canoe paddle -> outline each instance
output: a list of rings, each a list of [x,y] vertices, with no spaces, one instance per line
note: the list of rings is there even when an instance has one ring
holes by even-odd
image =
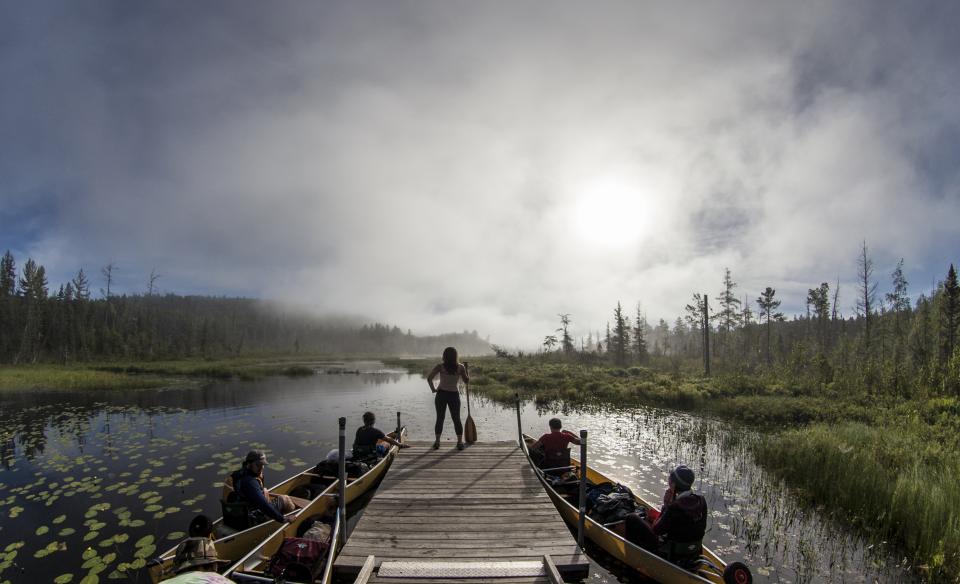
[[[466,443],[473,443],[477,441],[477,433],[475,424],[470,412],[470,405],[469,382],[466,382],[466,390],[468,410],[468,416],[465,423],[464,434],[464,439]],[[464,367],[467,374],[469,377],[468,367],[468,363],[464,362]]]

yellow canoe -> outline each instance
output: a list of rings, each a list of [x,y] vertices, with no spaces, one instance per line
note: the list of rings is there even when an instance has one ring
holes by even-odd
[[[274,578],[264,573],[269,561],[279,550],[285,538],[296,537],[301,524],[311,517],[324,514],[337,507],[336,483],[302,510],[295,521],[279,528],[261,543],[224,571],[225,576],[238,582],[273,582]],[[356,496],[365,492],[384,474],[400,448],[392,445],[386,454],[372,470],[347,486],[347,503],[351,502]],[[331,544],[323,571],[313,582],[320,584],[328,584],[331,580],[332,569],[337,550],[340,529],[346,529],[345,520],[339,516],[338,509],[331,537]],[[402,443],[406,437],[406,428],[401,428],[400,438],[396,438],[396,432],[388,434]],[[378,468],[382,469],[378,474],[373,474]],[[355,494],[351,495],[352,488]]]
[[[584,536],[616,559],[645,577],[664,584],[751,584],[752,578],[749,569],[741,562],[726,563],[705,546],[694,571],[689,571],[649,551],[635,545],[602,524],[596,522],[588,516],[585,520]],[[543,478],[542,474],[529,457],[528,447],[535,442],[534,438],[524,435],[525,451],[531,464],[564,520],[576,530],[579,523],[579,510],[576,504],[569,501],[560,494]],[[588,466],[587,479],[594,484],[618,482]],[[657,509],[654,505],[634,494],[638,508]],[[580,462],[571,458],[572,470],[580,475]]]
[[[246,556],[248,552],[276,532],[281,524],[271,520],[235,533],[224,525],[221,517],[214,522],[214,532],[219,537],[214,540],[218,558],[232,564]],[[286,515],[305,518],[321,511],[312,511],[308,514],[303,513],[320,502],[334,498],[336,494],[336,479],[332,477],[322,477],[312,472],[313,466],[290,477],[269,489],[271,494],[289,494],[302,485],[325,486],[322,492],[314,497],[308,505]],[[391,447],[387,455],[360,477],[347,477],[347,504],[363,494],[381,478],[395,455],[396,447]],[[176,547],[174,546],[149,563],[150,580],[155,584],[174,576],[173,569]]]

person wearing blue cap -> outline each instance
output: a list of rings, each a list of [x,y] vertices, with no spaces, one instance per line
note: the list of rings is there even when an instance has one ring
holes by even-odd
[[[694,471],[684,465],[679,465],[671,471],[668,480],[668,487],[664,495],[662,507],[658,515],[655,511],[628,514],[625,520],[626,534],[627,539],[638,546],[663,556],[672,561],[679,562],[700,557],[702,547],[702,540],[706,530],[707,506],[705,498],[691,490],[695,477]]]

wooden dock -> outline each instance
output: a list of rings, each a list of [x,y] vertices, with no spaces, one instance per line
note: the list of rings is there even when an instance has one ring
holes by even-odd
[[[515,442],[476,443],[459,452],[448,442],[435,451],[429,442],[411,442],[412,448],[401,450],[333,566],[337,577],[395,584],[429,581],[487,582],[503,584],[553,582],[559,577],[576,580],[587,576],[589,563]]]

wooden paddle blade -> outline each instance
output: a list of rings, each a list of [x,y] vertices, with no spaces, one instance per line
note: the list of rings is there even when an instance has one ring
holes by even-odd
[[[468,415],[464,428],[464,439],[466,443],[473,443],[477,441],[477,434],[476,427],[474,422],[473,417]]]

